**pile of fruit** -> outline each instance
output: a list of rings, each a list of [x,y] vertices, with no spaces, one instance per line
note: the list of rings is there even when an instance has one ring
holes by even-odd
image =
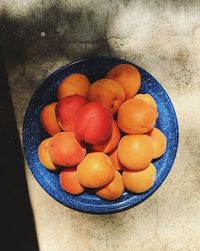
[[[57,90],[58,102],[51,103],[42,109],[40,116],[41,124],[43,128],[48,134],[52,136],[42,141],[38,149],[38,154],[41,164],[51,171],[60,171],[60,183],[62,188],[67,192],[74,195],[81,194],[86,189],[93,189],[98,196],[104,199],[113,200],[120,198],[125,188],[129,191],[135,193],[143,193],[152,187],[156,178],[156,169],[151,162],[154,159],[158,158],[165,152],[166,146],[166,138],[160,130],[154,127],[158,114],[157,106],[155,101],[151,95],[147,94],[137,94],[141,83],[141,77],[139,72],[134,66],[127,64],[120,64],[111,69],[106,75],[104,79],[101,79],[91,84],[89,80],[85,75],[77,73],[67,77],[62,81]]]

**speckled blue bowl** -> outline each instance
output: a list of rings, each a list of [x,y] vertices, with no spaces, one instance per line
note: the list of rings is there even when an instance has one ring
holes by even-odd
[[[142,202],[155,192],[165,179],[171,168],[175,159],[178,143],[178,127],[176,115],[172,104],[166,92],[154,77],[140,67],[136,66],[140,72],[142,77],[142,84],[140,89],[140,93],[148,93],[152,95],[156,101],[158,106],[159,116],[156,123],[156,127],[160,129],[167,137],[167,148],[165,153],[161,158],[154,162],[157,170],[157,177],[154,186],[149,190],[142,194],[135,194],[125,191],[122,197],[115,201],[108,201],[98,198],[96,195],[86,192],[78,196],[71,195],[63,191],[59,183],[59,174],[50,172],[42,166],[38,158],[37,150],[41,141],[48,136],[41,127],[39,116],[41,109],[46,105],[56,100],[56,90],[62,79],[73,73],[83,73],[87,75],[91,82],[93,82],[104,77],[108,70],[118,64],[125,63],[131,63],[122,59],[106,57],[101,57],[99,58],[92,58],[80,60],[69,64],[62,67],[49,76],[39,87],[34,94],[28,106],[25,116],[23,126],[23,147],[26,159],[29,167],[34,176],[39,183],[46,191],[49,195],[62,204],[73,209],[86,213],[105,214],[120,212],[135,206]]]

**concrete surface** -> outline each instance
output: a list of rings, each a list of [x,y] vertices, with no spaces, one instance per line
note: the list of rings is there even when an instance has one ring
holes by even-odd
[[[66,1],[62,0],[56,1],[29,0],[25,1],[10,1],[3,0],[0,6],[0,18],[1,40],[6,61],[13,103],[16,115],[19,130],[21,131],[23,117],[28,103],[34,91],[51,72],[69,61],[88,56],[103,55],[110,55],[128,59],[146,69],[161,82],[173,101],[178,117],[180,129],[180,140],[178,154],[173,168],[165,182],[152,197],[137,207],[122,213],[106,216],[98,216],[79,213],[64,207],[52,199],[38,184],[26,167],[27,181],[34,215],[38,240],[41,251],[79,251],[107,250],[153,251],[162,250],[171,251],[200,250],[200,158],[199,154],[200,144],[199,132],[200,126],[200,118],[199,114],[200,98],[200,1],[130,1],[126,0],[122,1]]]

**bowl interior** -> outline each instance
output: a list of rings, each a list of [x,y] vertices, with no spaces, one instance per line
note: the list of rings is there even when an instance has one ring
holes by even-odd
[[[29,167],[35,177],[42,187],[55,199],[64,205],[79,211],[90,213],[102,214],[119,212],[134,206],[140,203],[146,199],[154,192],[155,192],[164,180],[172,167],[176,154],[178,142],[178,126],[175,112],[172,104],[166,92],[160,84],[147,72],[141,68],[135,65],[141,73],[142,79],[142,84],[139,93],[150,93],[157,102],[159,115],[155,126],[160,129],[167,137],[167,148],[165,154],[159,159],[153,162],[157,170],[157,177],[154,186],[149,190],[142,194],[135,194],[125,191],[120,199],[113,201],[107,201],[99,198],[94,194],[88,191],[78,196],[71,195],[63,191],[59,183],[59,173],[52,173],[43,167],[38,158],[37,150],[40,142],[48,136],[41,127],[39,116],[42,108],[46,105],[56,100],[56,90],[62,79],[73,73],[83,73],[87,75],[91,82],[103,78],[109,69],[120,63],[131,63],[121,59],[104,57],[102,58],[97,58],[85,59],[71,63],[57,70],[45,80],[35,92],[28,106],[25,116],[23,126],[23,143],[24,153]]]

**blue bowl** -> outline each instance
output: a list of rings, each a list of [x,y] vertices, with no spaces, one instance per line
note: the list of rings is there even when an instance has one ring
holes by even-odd
[[[52,102],[56,101],[56,90],[61,81],[67,76],[73,73],[82,73],[87,75],[91,82],[93,82],[104,77],[108,70],[117,65],[124,63],[133,64],[127,61],[118,58],[104,57],[95,58],[83,59],[66,65],[57,70],[46,79],[35,92],[27,108],[23,125],[23,147],[25,156],[29,167],[35,178],[48,194],[63,205],[81,212],[97,214],[108,214],[123,211],[137,205],[145,200],[155,192],[165,179],[171,168],[175,159],[178,143],[178,125],[176,115],[171,101],[166,92],[156,79],[143,69],[135,65],[140,72],[142,77],[142,84],[139,92],[151,94],[157,103],[159,114],[156,125],[167,137],[167,148],[165,154],[159,159],[154,162],[154,164],[157,170],[157,177],[153,187],[143,194],[135,194],[125,191],[120,199],[113,201],[109,201],[101,199],[94,194],[87,192],[77,196],[70,195],[68,192],[63,191],[59,183],[59,174],[48,171],[39,161],[37,152],[40,142],[48,136],[41,127],[39,116],[42,108]]]

